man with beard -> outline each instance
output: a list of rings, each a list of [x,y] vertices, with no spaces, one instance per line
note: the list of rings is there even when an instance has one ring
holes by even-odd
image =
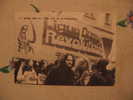
[[[74,67],[75,62],[75,58],[70,54],[66,54],[62,60],[56,65],[54,65],[59,67],[55,67],[48,75],[46,80],[46,84],[49,85],[73,85],[74,83],[74,72],[72,70],[73,65]]]

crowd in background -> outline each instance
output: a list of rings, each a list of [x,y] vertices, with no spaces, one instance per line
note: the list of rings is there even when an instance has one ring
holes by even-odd
[[[101,85],[105,86],[107,85],[109,86],[114,85],[115,81],[115,68],[110,70],[107,69],[107,65],[109,64],[109,61],[105,59],[101,59],[96,62],[92,64],[84,58],[77,58],[71,54],[64,54],[66,55],[61,55],[57,57],[57,59],[52,63],[47,62],[49,61],[44,60],[40,60],[40,61],[28,59],[20,58],[14,58],[17,60],[14,60],[14,81],[15,83],[24,84],[34,84],[39,85],[37,84],[48,85],[67,85],[86,86],[97,86]]]

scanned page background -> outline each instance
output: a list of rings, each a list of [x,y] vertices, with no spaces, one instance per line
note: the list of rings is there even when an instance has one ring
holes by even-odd
[[[0,75],[0,100],[54,100],[90,100],[132,100],[133,98],[133,88],[132,86],[133,82],[132,73],[133,69],[132,66],[133,52],[132,54],[133,47],[132,40],[133,36],[132,31],[133,33],[133,28],[129,27],[124,28],[122,27],[118,27],[118,25],[116,29],[117,37],[117,41],[116,39],[117,47],[117,58],[116,71],[117,69],[116,78],[117,82],[116,82],[115,86],[109,87],[78,87],[58,86],[60,87],[52,86],[35,86],[15,85],[13,81],[12,83],[13,77],[13,72],[8,74],[4,74]],[[118,16],[117,19],[118,20],[122,19],[126,17],[128,12],[133,9],[132,5],[133,1],[131,0],[98,0],[93,1],[89,0],[55,0],[57,1],[51,0],[1,0],[0,3],[0,13],[1,11],[0,18],[0,30],[1,34],[0,39],[0,47],[1,45],[0,54],[0,66],[6,65],[9,62],[6,60],[15,55],[15,51],[14,53],[15,46],[12,45],[15,44],[16,40],[14,38],[15,31],[15,27],[14,16],[16,12],[33,12],[33,9],[28,5],[32,2],[37,5],[40,10],[41,11],[45,12],[46,11],[56,10],[69,11],[89,11],[93,10],[94,12],[97,11],[109,11],[116,14]]]

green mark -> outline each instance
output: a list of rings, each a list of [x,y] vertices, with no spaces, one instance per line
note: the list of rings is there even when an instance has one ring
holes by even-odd
[[[127,27],[128,23],[126,22],[129,20],[125,19],[120,21],[116,24],[123,27]]]
[[[0,72],[5,73],[10,73],[12,69],[10,66],[6,66],[1,68],[0,67]]]
[[[29,5],[32,6],[35,10],[35,12],[39,13],[40,11],[35,5],[31,4]]]

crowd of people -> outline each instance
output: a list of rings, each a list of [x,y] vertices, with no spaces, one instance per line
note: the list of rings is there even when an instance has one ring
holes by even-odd
[[[49,63],[45,60],[40,60],[40,61],[28,59],[19,58],[15,58],[17,59],[14,63],[15,68],[14,75],[14,82],[20,84],[34,84],[39,85],[37,84],[48,85],[66,85],[85,86],[110,86],[114,85],[115,81],[115,68],[110,70],[107,69],[107,65],[109,64],[109,61],[105,59],[101,59],[91,65],[86,59],[82,58],[77,58],[71,54],[64,54],[66,55],[59,56],[53,63]]]

